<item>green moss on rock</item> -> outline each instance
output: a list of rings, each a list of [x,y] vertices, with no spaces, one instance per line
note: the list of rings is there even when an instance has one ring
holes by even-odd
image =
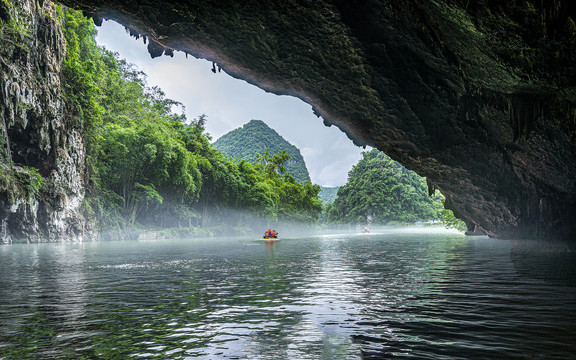
[[[9,2],[6,0],[0,0],[0,24],[1,26],[3,22],[6,22],[10,20],[10,10],[11,6]]]

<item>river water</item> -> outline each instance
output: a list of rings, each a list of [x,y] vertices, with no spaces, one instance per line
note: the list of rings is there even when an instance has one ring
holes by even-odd
[[[273,243],[251,239],[191,239],[96,243],[13,245],[0,247],[0,359],[363,359],[575,359],[576,353],[576,253],[561,245],[535,247],[532,243],[497,240],[484,237],[468,237],[452,232],[396,229],[374,234],[339,234],[286,238]]]

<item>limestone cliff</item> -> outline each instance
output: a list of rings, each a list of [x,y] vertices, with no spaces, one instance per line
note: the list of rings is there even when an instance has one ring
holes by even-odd
[[[84,184],[83,177],[85,157],[81,130],[65,118],[63,98],[60,87],[60,67],[65,55],[65,44],[54,5],[50,1],[20,0],[12,1],[0,0],[0,206],[0,243],[66,240],[81,240],[84,236],[84,222],[79,209],[84,198]]]
[[[151,56],[170,55],[175,49],[217,62],[224,71],[274,93],[295,95],[310,103],[328,125],[335,124],[357,143],[375,146],[409,168],[428,178],[430,187],[440,189],[447,198],[447,206],[466,220],[470,228],[478,228],[493,236],[525,238],[544,237],[576,238],[576,86],[576,2],[569,0],[537,0],[515,1],[483,0],[362,0],[276,1],[236,0],[202,1],[64,0],[63,2],[91,14],[97,23],[104,18],[114,19],[128,27],[134,36],[145,36]]]

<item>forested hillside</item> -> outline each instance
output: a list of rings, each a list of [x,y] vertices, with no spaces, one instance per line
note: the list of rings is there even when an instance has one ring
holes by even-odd
[[[211,145],[203,129],[207,118],[203,115],[191,121],[184,115],[172,112],[181,104],[166,98],[161,89],[147,87],[145,74],[110,52],[98,47],[94,40],[96,32],[92,20],[69,8],[65,14],[64,30],[67,50],[63,68],[64,80],[63,87],[67,98],[69,121],[84,129],[87,155],[89,188],[84,207],[88,218],[95,219],[98,229],[123,229],[127,227],[169,227],[210,228],[212,232],[231,233],[241,227],[259,226],[284,220],[313,223],[318,220],[322,207],[317,197],[321,187],[308,183],[302,185],[296,182],[293,177],[284,173],[284,167],[290,157],[284,153],[269,155],[265,153],[258,156],[255,163],[230,161]]]
[[[442,219],[442,197],[439,193],[428,197],[425,179],[394,161],[376,149],[363,153],[363,158],[350,171],[347,183],[338,190],[337,197],[327,210],[327,218],[329,223],[367,224],[387,224],[391,222],[407,223],[422,220]]]
[[[321,201],[325,204],[329,204],[333,203],[337,196],[337,193],[340,187],[327,187],[321,186],[321,190],[319,194],[319,197]]]
[[[292,175],[299,183],[303,184],[311,180],[304,160],[298,148],[291,144],[275,131],[268,126],[263,121],[257,120],[252,120],[240,128],[233,130],[219,138],[214,144],[215,148],[235,159],[242,159],[251,162],[256,162],[256,154],[262,154],[268,148],[270,155],[275,155],[285,149],[290,158],[286,164],[286,171]]]

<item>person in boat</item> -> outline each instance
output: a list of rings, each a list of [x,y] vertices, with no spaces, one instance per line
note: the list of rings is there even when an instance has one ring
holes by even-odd
[[[269,230],[265,232],[264,237],[275,237],[279,234],[274,230],[268,229]]]

